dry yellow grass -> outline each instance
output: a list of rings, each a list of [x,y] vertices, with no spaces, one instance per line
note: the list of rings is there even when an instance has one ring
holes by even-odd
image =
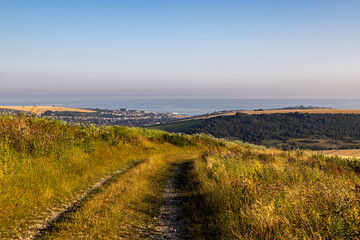
[[[96,112],[94,111],[78,108],[61,107],[45,106],[0,106],[0,109],[8,109],[13,110],[24,111],[33,113],[37,114],[41,114],[49,110],[50,111],[59,112],[63,111],[80,112],[88,112],[86,113]]]
[[[255,114],[265,114],[284,113],[291,113],[295,112],[304,113],[308,113],[327,114],[325,113],[335,114],[339,113],[340,114],[360,114],[360,109],[293,109],[289,110],[274,110],[254,111],[240,111],[240,112],[252,115]]]
[[[232,116],[236,114],[236,113],[240,111],[232,111],[230,112],[215,114],[207,116],[202,116],[190,119],[193,120],[207,119],[221,116]],[[187,119],[183,121],[188,121],[188,119]]]
[[[68,215],[66,220],[55,224],[54,230],[47,233],[39,239],[165,239],[164,235],[161,231],[161,219],[159,219],[160,206],[162,205],[165,184],[170,175],[171,170],[176,163],[180,163],[198,157],[198,153],[181,154],[184,152],[180,148],[175,155],[157,155],[152,157],[147,161],[116,179],[111,184],[106,186],[96,195],[84,203],[83,207]]]
[[[326,157],[322,155],[311,155],[307,152],[300,151],[284,152],[279,151],[275,154],[268,150],[246,148],[242,149],[238,147],[232,151],[219,151],[205,154],[202,158],[194,162],[194,166],[191,170],[188,186],[194,186],[195,195],[202,196],[198,202],[192,199],[187,210],[195,221],[190,223],[190,229],[195,229],[194,239],[334,239],[359,239],[360,223],[359,206],[358,202],[360,194],[357,190],[360,183],[360,179],[358,175],[358,160],[344,160],[334,157]]]
[[[339,156],[354,157],[360,157],[360,149],[341,149],[339,150],[329,150],[321,151],[323,154],[328,155],[335,156],[335,155]]]

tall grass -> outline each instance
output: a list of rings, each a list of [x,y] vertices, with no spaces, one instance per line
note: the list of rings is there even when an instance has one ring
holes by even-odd
[[[285,152],[273,149],[268,150],[254,146],[239,146],[233,145],[230,149],[205,154],[201,160],[196,161],[192,172],[197,189],[202,196],[202,202],[193,204],[191,211],[197,214],[197,224],[203,225],[201,229],[194,224],[196,238],[239,239],[360,239],[360,188],[359,167],[360,161],[356,159],[346,160],[336,157],[329,157],[322,155],[313,155],[303,151]]]
[[[221,142],[207,137],[191,137],[179,134],[171,134],[158,130],[153,130],[115,126],[114,127],[84,126],[69,125],[63,122],[50,119],[44,119],[23,115],[16,116],[2,115],[0,119],[0,238],[11,236],[16,232],[26,231],[26,227],[41,216],[46,214],[46,210],[67,199],[80,190],[88,186],[101,177],[126,165],[131,162],[158,154],[199,150],[203,148],[216,148]]]

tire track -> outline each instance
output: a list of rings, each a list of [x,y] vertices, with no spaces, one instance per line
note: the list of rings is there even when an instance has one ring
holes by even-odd
[[[39,220],[33,225],[29,227],[29,230],[25,236],[19,238],[28,240],[37,239],[53,229],[56,223],[60,221],[70,213],[74,211],[88,198],[96,193],[101,190],[103,186],[116,177],[123,174],[146,160],[142,160],[131,163],[127,165],[123,168],[114,172],[111,174],[100,179],[89,187],[75,196],[72,201],[66,203],[60,206],[52,208],[48,215],[49,217],[44,220]]]
[[[167,183],[165,188],[164,199],[164,205],[160,209],[160,226],[156,228],[159,233],[160,231],[161,239],[168,239],[177,240],[188,239],[189,236],[182,204],[182,201],[177,190],[179,186],[180,176],[182,171],[184,167],[184,163],[174,165],[177,166],[172,170],[171,175]]]

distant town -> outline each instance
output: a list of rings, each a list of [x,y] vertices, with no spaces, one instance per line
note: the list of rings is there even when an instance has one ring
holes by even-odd
[[[84,123],[104,125],[114,125],[137,126],[137,127],[148,126],[173,122],[190,118],[190,116],[176,113],[175,112],[163,113],[151,112],[140,110],[132,110],[124,108],[121,108],[117,110],[103,109],[88,109],[86,110],[91,110],[92,112],[61,111],[53,111],[49,110],[37,115],[43,117],[50,117],[58,120],[62,120],[66,122],[71,124],[80,123]],[[25,111],[10,109],[0,109],[0,113],[15,114],[20,113]],[[29,111],[25,113],[31,114]]]
[[[23,107],[0,107],[0,114],[21,114],[19,113],[33,114],[42,117],[46,117],[64,121],[70,124],[86,124],[109,125],[118,125],[138,127],[144,127],[192,120],[212,118],[213,117],[234,115],[238,112],[244,112],[244,110],[222,111],[218,111],[211,113],[190,116],[173,112],[164,113],[152,112],[141,110],[131,110],[126,108],[122,108],[115,110],[108,109],[90,108],[83,109],[63,107],[36,107],[38,106],[27,107],[21,106]],[[301,106],[282,108],[277,110],[292,109],[298,109],[302,110],[307,109],[324,109],[321,107],[305,107],[301,105]],[[265,111],[262,109],[257,109],[256,111]]]

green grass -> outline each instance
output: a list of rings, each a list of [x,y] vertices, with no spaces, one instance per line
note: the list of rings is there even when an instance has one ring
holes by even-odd
[[[140,128],[119,127],[75,126],[50,119],[43,119],[30,116],[11,116],[5,115],[0,117],[0,238],[21,236],[28,231],[28,227],[47,216],[49,209],[59,205],[65,201],[69,201],[79,191],[86,188],[102,177],[134,161],[176,151],[198,150],[217,147],[221,142],[207,136],[200,135],[192,137],[180,134],[171,134],[158,130],[151,130]]]
[[[187,203],[191,228],[194,239],[356,239],[360,238],[360,170],[360,160],[356,159],[347,160],[335,157],[328,157],[299,151],[291,152],[284,152],[277,150],[268,150],[238,146],[234,146],[231,150],[221,151],[205,154],[201,160],[195,162],[191,174],[188,185],[193,187],[185,191],[201,197],[194,198]]]
[[[195,126],[205,121],[206,120],[201,119],[199,120],[193,120],[180,122],[176,123],[159,125],[152,126],[146,128],[153,129],[157,129],[166,131],[171,132],[181,132],[185,129]]]
[[[192,160],[191,167],[182,173],[182,197],[187,214],[187,220],[193,239],[360,239],[360,159],[332,157],[301,151],[288,152],[240,142],[227,142],[204,134],[190,135],[169,133],[159,130],[115,126],[111,127],[69,125],[60,121],[23,115],[17,116],[0,115],[0,239],[25,237],[30,226],[47,217],[52,208],[70,200],[79,192],[110,173],[140,159],[150,159],[124,174],[83,204],[81,208],[56,226],[54,235],[46,235],[45,238],[83,238],[93,239],[120,234],[119,237],[145,238],[153,235],[158,223],[156,218],[161,201],[164,184],[173,163],[184,161],[184,154],[192,153],[191,158],[201,155],[198,159]]]

